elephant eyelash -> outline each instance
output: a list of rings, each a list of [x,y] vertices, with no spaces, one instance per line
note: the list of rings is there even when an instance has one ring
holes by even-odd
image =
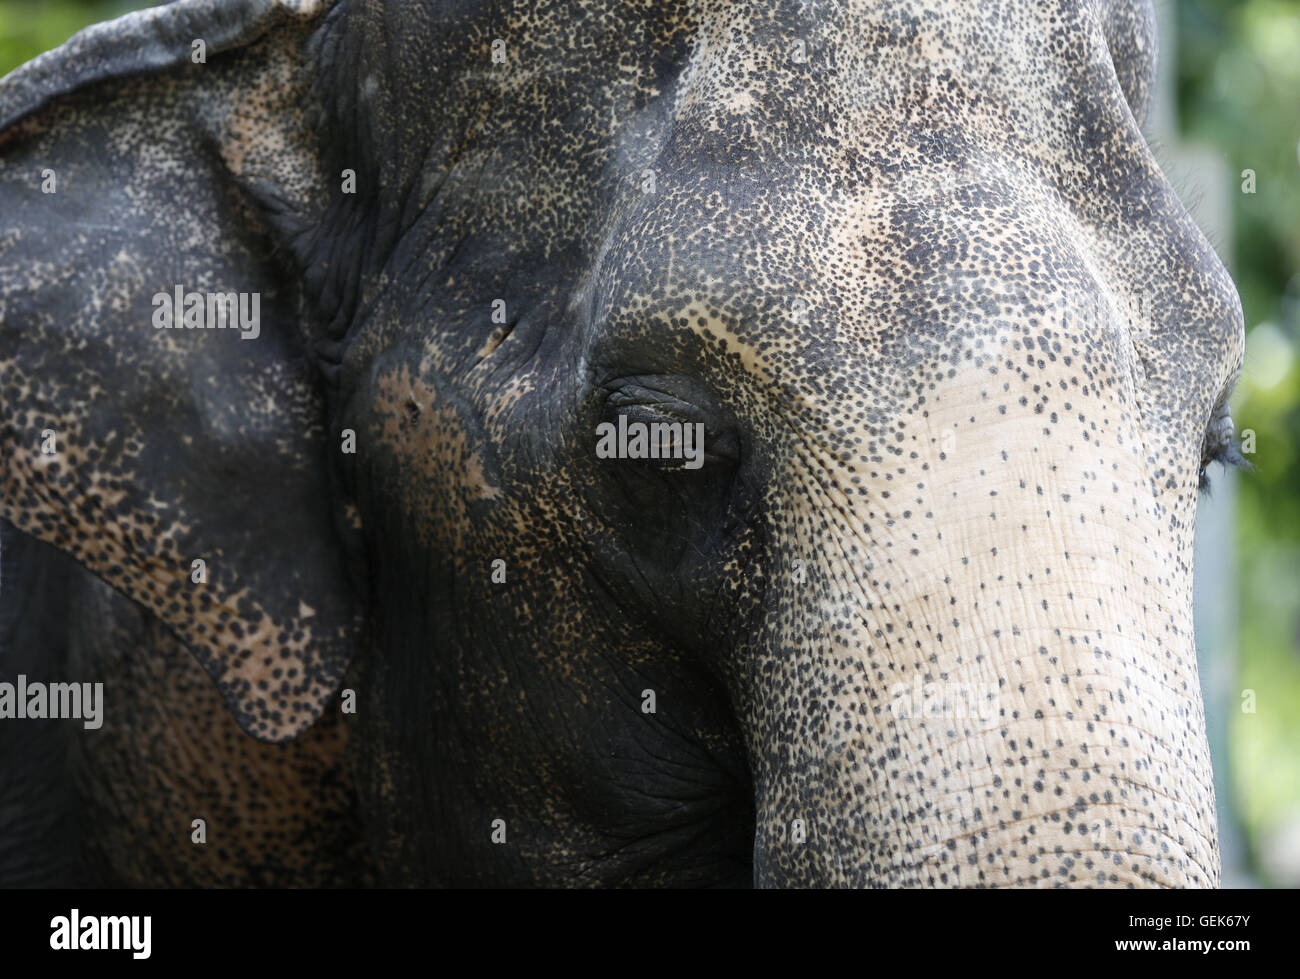
[[[1203,442],[1198,482],[1198,490],[1208,496],[1213,488],[1207,467],[1214,463],[1248,472],[1253,471],[1253,465],[1243,457],[1239,449],[1228,405],[1224,403],[1218,406],[1211,417]]]
[[[1254,471],[1254,466],[1242,456],[1234,443],[1222,447],[1213,454],[1205,459],[1199,473],[1198,489],[1208,496],[1212,490],[1212,481],[1207,471],[1210,464],[1215,463],[1249,472]]]

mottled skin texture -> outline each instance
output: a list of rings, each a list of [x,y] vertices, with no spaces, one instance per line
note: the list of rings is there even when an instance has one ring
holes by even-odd
[[[6,884],[162,886],[328,886],[371,881],[345,761],[342,717],[333,711],[293,742],[275,745],[257,741],[241,731],[195,658],[152,616],[45,545],[7,533],[3,534],[4,598],[0,629],[6,678],[21,671],[33,678],[94,678],[105,683],[102,730],[84,730],[79,721],[12,721],[0,743],[1,799],[12,800],[25,821],[2,826],[0,850],[0,877]],[[205,821],[207,845],[191,844],[194,819]],[[43,784],[22,786],[11,778],[16,773]]]
[[[189,3],[128,19],[16,73],[0,91],[0,382],[5,460],[0,516],[72,556],[143,609],[129,650],[109,635],[90,661],[176,707],[105,724],[143,724],[183,744],[201,727],[206,751],[152,747],[204,770],[177,777],[249,840],[206,867],[169,840],[140,855],[156,825],[121,800],[114,781],[146,743],[121,730],[75,780],[117,829],[100,850],[119,875],[260,883],[256,841],[283,846],[318,805],[326,830],[296,839],[273,873],[303,874],[315,844],[334,855],[320,881],[364,878],[346,848],[347,791],[312,796],[343,740],[375,880],[391,884],[1018,886],[1215,886],[1219,876],[1213,797],[1191,623],[1192,528],[1204,465],[1231,452],[1224,404],[1242,364],[1242,317],[1233,284],[1160,172],[1139,131],[1154,75],[1154,16],[1137,0],[821,2],[340,3],[333,6]],[[172,632],[213,676],[240,727],[286,752],[261,761],[289,772],[280,816],[238,801],[255,777],[204,787],[205,773],[236,747],[183,667]],[[263,338],[151,330],[149,296],[177,284],[263,291]],[[595,457],[596,425],[618,417],[704,423],[708,456],[701,470]],[[898,712],[896,684],[993,691],[989,714]],[[338,727],[336,689],[349,662],[359,709]],[[38,456],[42,429],[59,431],[58,461]],[[188,582],[192,556],[216,569],[207,587]],[[61,169],[59,195],[39,193],[41,167]],[[192,37],[209,37],[208,65],[187,63]]]

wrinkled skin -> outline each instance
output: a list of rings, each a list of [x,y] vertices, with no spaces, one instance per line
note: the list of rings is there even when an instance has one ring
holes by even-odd
[[[162,797],[181,785],[172,838],[130,863],[99,847],[115,879],[251,883],[301,878],[326,827],[328,879],[396,884],[712,884],[898,886],[1217,886],[1219,874],[1210,765],[1191,628],[1192,526],[1204,465],[1231,453],[1225,402],[1241,366],[1243,331],[1236,290],[1154,162],[1140,131],[1154,75],[1154,16],[1137,0],[1003,2],[408,4],[372,3],[182,5],[108,26],[0,83],[0,355],[5,519],[65,552],[121,594],[94,606],[135,649],[71,659],[73,672],[117,675],[118,702],[171,702],[168,722],[125,710],[105,723],[166,733],[86,740],[74,780],[119,839],[144,848],[161,829],[120,787]],[[150,296],[179,284],[263,293],[262,337],[152,330]],[[707,455],[700,470],[596,457],[596,426],[618,417],[703,423]],[[221,793],[219,828],[244,842],[216,857],[192,857],[187,812]],[[237,803],[253,783],[283,787],[269,825]],[[179,644],[215,679],[232,719],[205,704]],[[345,752],[357,799],[312,794]],[[149,743],[171,767],[161,779],[124,763]],[[233,782],[207,787],[200,773],[247,749]],[[258,839],[290,851],[278,867],[249,869]],[[43,429],[59,432],[58,461],[38,456]],[[351,825],[364,834],[370,870],[346,844]],[[42,166],[60,170],[59,194],[39,193]],[[207,38],[208,64],[189,64],[191,38]],[[204,586],[189,581],[194,556],[214,569]],[[339,686],[357,691],[357,713],[340,713]],[[244,750],[222,721],[267,742]],[[900,690],[925,692],[922,703],[900,710]]]

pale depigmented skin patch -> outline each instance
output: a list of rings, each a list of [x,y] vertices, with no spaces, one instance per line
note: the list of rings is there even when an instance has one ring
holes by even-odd
[[[280,336],[300,339],[320,373],[306,378],[283,356],[240,389],[269,411],[290,406],[308,446],[277,428],[265,443],[336,512],[370,622],[358,639],[327,594],[245,592],[240,618],[253,630],[310,606],[285,654],[309,665],[330,622],[355,658],[359,713],[346,741],[379,881],[392,885],[1215,886],[1219,877],[1213,797],[1191,626],[1192,529],[1204,430],[1241,369],[1242,316],[1232,283],[1155,165],[1138,128],[1153,81],[1154,18],[1137,0],[975,4],[945,0],[905,3],[615,2],[587,5],[340,4],[302,48],[266,40],[247,49],[260,74],[222,76],[205,119],[232,179],[262,205],[266,230],[303,278]],[[609,417],[617,404],[705,423],[711,455],[695,474],[595,459],[596,425]],[[998,691],[993,717],[902,717],[888,708],[894,686],[914,680]],[[183,554],[208,512],[150,486]],[[16,516],[59,542],[67,509],[47,495]],[[173,180],[174,153],[141,149],[154,180]],[[150,268],[126,243],[115,249],[120,278]],[[85,387],[107,398],[122,385],[87,370]],[[356,431],[357,455],[330,454],[342,429]],[[357,172],[357,195],[336,192],[342,169]],[[0,299],[33,287],[11,272]],[[490,842],[494,819],[506,820],[509,843]],[[259,257],[242,239],[230,261]],[[253,682],[265,662],[239,660]]]

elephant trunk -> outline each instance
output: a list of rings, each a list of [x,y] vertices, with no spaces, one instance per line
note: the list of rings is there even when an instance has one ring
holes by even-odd
[[[1145,456],[1135,448],[1101,453],[1047,452],[1006,422],[909,468],[925,478],[887,481],[810,448],[796,452],[770,534],[775,542],[763,605],[738,677],[756,794],[755,882],[760,885],[870,886],[1217,886],[1219,873],[1210,764],[1192,632],[1190,558],[1172,527],[1191,516],[1159,505]],[[944,433],[932,429],[917,444],[938,446]]]

